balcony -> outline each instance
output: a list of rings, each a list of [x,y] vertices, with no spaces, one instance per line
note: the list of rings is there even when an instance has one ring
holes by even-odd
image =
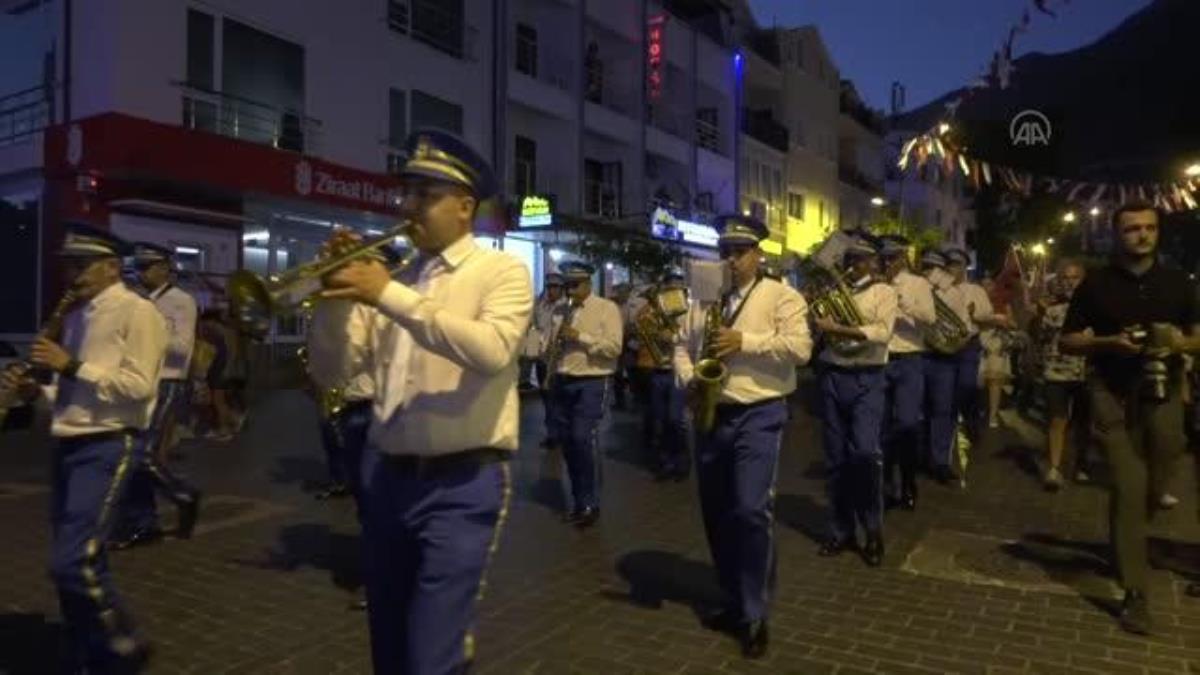
[[[856,167],[840,164],[839,163],[838,170],[839,181],[843,183],[873,194],[881,194],[883,191],[883,186],[866,175]]]
[[[775,120],[768,111],[752,111],[743,109],[743,117],[742,130],[745,134],[766,145],[784,153],[789,152],[789,132],[787,128]]]
[[[33,134],[46,128],[50,122],[50,90],[46,87],[40,86],[0,97],[0,146],[7,145],[21,141]]]
[[[571,94],[575,65],[566,55],[549,50],[539,44],[534,52],[520,52],[514,49],[511,66],[513,74],[509,83],[509,98],[525,106],[562,119],[573,119],[576,115],[576,100]]]
[[[180,85],[183,90],[182,101],[182,123],[183,127],[305,154],[315,154],[321,135],[321,123],[300,111],[279,108],[271,105],[236,96]]]
[[[603,181],[584,179],[584,194],[583,215],[611,219],[619,218],[621,214],[621,199],[619,186]]]
[[[464,25],[464,14],[436,0],[388,0],[387,11],[387,27],[396,32],[408,36],[454,58],[473,62],[477,60],[475,47],[478,37],[478,29]]]

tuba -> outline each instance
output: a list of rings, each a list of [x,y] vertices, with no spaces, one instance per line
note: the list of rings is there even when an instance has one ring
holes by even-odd
[[[850,289],[838,268],[839,263],[849,243],[848,236],[841,232],[835,232],[808,257],[798,262],[803,281],[800,291],[808,302],[811,314],[818,318],[827,318],[848,326],[862,326],[865,321]],[[837,337],[826,336],[827,344],[839,354],[850,357],[866,348],[864,341]]]
[[[321,277],[342,266],[371,254],[400,237],[406,237],[413,223],[407,219],[376,238],[364,242],[337,255],[319,259],[266,278],[244,269],[235,271],[230,277],[226,288],[234,320],[242,331],[259,338],[268,333],[271,317],[294,311],[321,289]],[[419,253],[414,246],[392,270],[393,276],[403,273],[416,259]]]
[[[63,322],[68,311],[73,308],[78,299],[76,291],[69,288],[60,298],[40,330],[36,337],[57,340],[62,330]],[[0,429],[3,428],[9,411],[13,408],[19,407],[23,404],[18,398],[16,388],[0,387]],[[22,376],[31,372],[35,366],[27,361],[23,361],[12,367]]]
[[[935,323],[925,329],[924,334],[926,345],[933,351],[939,354],[948,355],[954,354],[962,350],[970,339],[970,333],[968,328],[961,318],[940,296],[935,286],[931,291],[935,309],[936,319]]]
[[[664,342],[659,336],[666,331],[674,333],[677,329],[678,318],[688,312],[688,296],[685,288],[671,288],[651,287],[641,294],[648,301],[633,319],[640,343],[646,347],[656,367],[663,367],[670,361],[672,344]]]
[[[710,432],[715,425],[716,409],[721,389],[728,376],[728,368],[724,362],[716,357],[715,345],[717,334],[722,325],[722,303],[713,303],[705,314],[702,345],[699,359],[694,368],[694,379],[697,383],[697,393],[692,402],[692,410],[697,429],[704,434]]]

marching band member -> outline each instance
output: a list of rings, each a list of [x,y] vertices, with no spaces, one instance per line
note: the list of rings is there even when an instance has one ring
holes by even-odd
[[[885,368],[898,310],[897,292],[892,286],[875,280],[876,251],[871,242],[856,238],[844,254],[843,264],[846,269],[846,280],[863,321],[861,325],[846,325],[831,317],[814,319],[814,325],[826,338],[820,357],[819,375],[828,495],[831,507],[830,537],[818,550],[821,556],[835,556],[847,549],[856,547],[856,523],[861,525],[865,533],[864,560],[871,566],[880,566],[884,553],[882,526],[882,463],[880,436],[885,410]]]
[[[534,367],[536,380],[543,406],[546,435],[541,443],[541,447],[548,450],[561,448],[562,442],[561,435],[555,425],[556,421],[552,410],[553,398],[546,386],[548,372],[544,346],[546,340],[553,331],[553,317],[564,298],[564,281],[562,275],[557,273],[547,273],[544,278],[544,292],[535,307],[532,325],[538,339],[539,355]]]
[[[971,259],[964,249],[952,248],[944,252],[947,261],[946,270],[953,279],[952,292],[945,295],[946,302],[964,322],[968,328],[970,339],[966,347],[958,353],[954,399],[964,422],[968,437],[973,440],[977,438],[980,419],[979,401],[980,397],[979,377],[980,367],[983,352],[980,337],[981,327],[1002,329],[1010,327],[1006,317],[995,313],[989,297],[983,287],[967,279],[966,271]]]
[[[643,411],[648,444],[647,448],[653,451],[656,463],[655,477],[659,482],[670,480],[681,481],[686,480],[690,472],[690,442],[687,421],[685,417],[685,398],[683,390],[677,386],[673,366],[674,346],[680,330],[677,324],[673,329],[656,336],[665,360],[654,364],[648,375],[648,400]],[[656,286],[653,291],[669,288],[684,289],[684,274],[680,268],[672,268],[665,273],[660,286]],[[643,311],[651,311],[647,302]]]
[[[589,527],[599,519],[598,476],[602,459],[599,455],[599,426],[605,415],[609,388],[622,351],[623,324],[620,311],[616,303],[592,294],[592,279],[595,269],[586,263],[573,261],[560,264],[560,271],[564,276],[569,303],[562,304],[554,319],[553,339],[560,340],[561,355],[557,362],[552,393],[553,409],[563,445],[563,455],[567,468],[573,504],[564,518],[582,529]]]
[[[925,395],[928,446],[927,456],[933,476],[943,485],[950,483],[956,476],[951,466],[957,421],[956,392],[956,381],[959,365],[959,357],[955,354],[941,354],[930,351],[925,360]],[[947,263],[945,256],[935,250],[927,250],[921,260],[923,272],[937,295],[953,309],[960,291],[954,288],[953,277],[945,270]]]
[[[896,292],[899,311],[897,315],[892,338],[888,346],[888,361],[885,369],[886,387],[886,403],[883,427],[884,481],[888,498],[907,510],[915,509],[917,494],[916,471],[920,450],[922,413],[925,393],[924,368],[926,347],[923,335],[926,328],[937,321],[932,285],[927,279],[909,271],[907,255],[909,243],[903,236],[891,235],[883,238],[880,250],[884,276]],[[900,481],[898,492],[894,482],[894,472],[898,465]]]
[[[485,571],[507,513],[511,487],[508,461],[518,446],[517,355],[532,314],[534,298],[528,267],[512,255],[479,246],[470,232],[478,204],[496,191],[489,164],[460,139],[440,131],[417,131],[408,140],[409,159],[401,171],[404,215],[413,221],[408,234],[421,255],[393,281],[392,272],[379,261],[355,261],[325,276],[325,297],[345,298],[373,306],[378,314],[363,331],[345,323],[346,372],[352,372],[361,358],[371,373],[376,394],[362,472],[364,560],[373,664],[377,673],[437,673],[466,671],[474,656],[472,625]],[[330,251],[353,235],[339,231],[327,245]]]
[[[165,320],[153,304],[129,289],[121,280],[121,256],[125,255],[126,244],[108,233],[83,225],[69,225],[59,257],[77,302],[64,317],[60,341],[41,336],[32,345],[30,363],[55,373],[51,435],[58,440],[54,455],[51,506],[52,541],[50,571],[58,592],[62,616],[72,652],[72,667],[79,672],[137,672],[149,658],[149,648],[135,633],[131,618],[116,594],[104,547],[155,406],[160,372],[169,345]],[[17,385],[23,398],[36,397],[38,390],[34,379],[8,372],[2,376],[5,386]]]
[[[147,242],[134,243],[134,262],[139,282],[165,320],[169,336],[168,348],[159,383],[156,404],[142,450],[130,479],[128,492],[121,509],[121,519],[110,547],[118,550],[158,540],[162,537],[154,494],[161,491],[176,507],[179,513],[177,537],[189,539],[197,522],[200,499],[199,491],[171,472],[167,466],[167,455],[177,417],[188,403],[189,369],[196,331],[197,305],[191,295],[171,283],[173,252],[169,249]]]
[[[674,356],[675,375],[693,403],[700,399],[702,383],[695,376],[695,365],[709,350],[726,364],[728,375],[721,384],[712,430],[696,430],[696,466],[704,525],[718,579],[729,603],[726,608],[703,619],[706,627],[736,632],[745,656],[758,659],[767,652],[769,604],[776,576],[776,552],[773,540],[773,498],[780,444],[787,415],[786,397],[796,388],[796,368],[809,360],[812,346],[807,324],[807,306],[800,294],[778,282],[760,277],[759,242],[769,235],[764,223],[739,215],[726,215],[715,220],[721,256],[731,268],[734,288],[724,297],[719,309],[723,322],[712,334],[706,329],[711,306],[692,305]]]

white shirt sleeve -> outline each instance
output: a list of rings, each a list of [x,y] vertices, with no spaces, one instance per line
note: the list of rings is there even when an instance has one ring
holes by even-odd
[[[624,325],[620,309],[614,303],[607,301],[598,303],[600,317],[600,330],[595,334],[583,332],[578,333],[578,341],[589,355],[602,358],[618,358],[622,351]]]
[[[168,350],[170,354],[181,355],[184,359],[191,356],[195,336],[197,316],[197,309],[195,301],[187,294],[180,292],[172,295],[168,320],[170,324]]]
[[[812,348],[812,340],[808,325],[808,306],[804,298],[793,289],[783,286],[774,309],[774,329],[770,332],[743,332],[742,337],[742,351],[748,354],[768,356],[778,361],[802,365],[810,360]]]
[[[704,311],[698,303],[694,303],[685,317],[684,324],[680,331],[680,335],[676,342],[672,361],[677,385],[681,388],[687,388],[694,375],[694,364],[690,353],[693,337],[693,333],[697,325],[703,326],[702,316]]]
[[[368,306],[342,300],[321,300],[316,304],[311,319],[306,342],[308,351],[308,373],[317,385],[326,388],[338,387],[365,368],[370,357],[369,333],[373,312]]]
[[[937,322],[936,310],[933,295],[933,286],[923,278],[914,276],[911,281],[898,295],[899,308],[905,314],[920,323],[931,325]]]
[[[511,259],[496,271],[490,289],[483,295],[477,318],[470,318],[448,312],[441,302],[395,281],[389,283],[380,297],[378,306],[381,313],[409,331],[416,344],[465,368],[489,374],[498,374],[515,358],[532,315],[533,303],[533,290],[528,268],[516,259]]]
[[[876,284],[872,289],[868,306],[862,308],[870,319],[866,323],[859,327],[868,341],[877,344],[888,344],[891,339],[898,310],[897,294],[893,288],[884,284]]]
[[[94,387],[96,397],[101,401],[109,403],[147,400],[156,394],[162,364],[165,357],[169,338],[164,318],[151,302],[136,302],[131,309],[127,320],[123,349],[118,367],[114,369],[107,369],[95,363],[83,362],[76,373],[76,379]]]

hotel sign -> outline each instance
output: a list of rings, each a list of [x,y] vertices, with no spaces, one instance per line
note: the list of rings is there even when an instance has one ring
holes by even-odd
[[[666,14],[659,14],[650,18],[648,26],[647,39],[647,82],[649,99],[658,99],[662,93],[664,77],[663,72],[664,46]]]

